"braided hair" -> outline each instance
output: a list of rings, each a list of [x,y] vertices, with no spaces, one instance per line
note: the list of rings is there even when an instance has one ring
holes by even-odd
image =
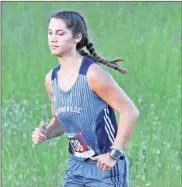
[[[127,72],[128,71],[119,67],[118,62],[123,61],[125,60],[121,59],[116,59],[112,61],[109,61],[97,55],[97,54],[95,51],[93,44],[89,41],[88,36],[86,23],[83,16],[81,16],[79,12],[72,11],[68,10],[64,11],[57,11],[52,14],[50,18],[56,18],[63,19],[65,22],[69,30],[70,29],[72,32],[74,38],[78,33],[82,33],[82,38],[80,42],[78,43],[77,44],[76,48],[80,55],[85,56],[97,62],[107,66],[116,70],[123,74],[126,74]],[[88,51],[90,53],[88,53],[84,50],[83,49],[85,46]]]

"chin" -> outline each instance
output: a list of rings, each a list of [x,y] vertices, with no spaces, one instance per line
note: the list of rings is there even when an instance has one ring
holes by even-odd
[[[58,57],[62,56],[62,54],[54,51],[51,51],[51,54]]]
[[[58,53],[52,52],[51,53],[52,55],[56,56],[60,55]]]

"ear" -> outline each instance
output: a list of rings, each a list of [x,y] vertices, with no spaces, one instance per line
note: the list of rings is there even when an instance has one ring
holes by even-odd
[[[77,43],[79,43],[81,41],[82,37],[82,33],[78,33],[74,38],[74,42]]]

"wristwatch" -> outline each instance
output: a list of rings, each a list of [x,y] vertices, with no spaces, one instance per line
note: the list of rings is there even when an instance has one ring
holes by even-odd
[[[115,160],[119,160],[119,159],[123,160],[124,158],[124,151],[120,150],[122,149],[114,148],[110,148],[110,151],[109,152],[111,157]]]

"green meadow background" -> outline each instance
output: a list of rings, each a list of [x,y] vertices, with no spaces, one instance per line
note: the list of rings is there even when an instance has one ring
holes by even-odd
[[[56,138],[36,146],[32,145],[31,134],[33,129],[39,125],[40,119],[49,122],[51,117],[49,100],[46,94],[44,86],[44,78],[47,72],[59,62],[50,53],[47,42],[47,36],[48,18],[53,11],[60,9],[72,9],[81,12],[88,24],[89,38],[94,44],[97,53],[108,59],[114,59],[120,56],[126,60],[120,65],[130,73],[124,75],[105,67],[134,102],[140,111],[140,116],[137,121],[133,134],[127,146],[126,152],[130,161],[130,187],[181,187],[181,160],[182,156],[181,145],[182,134],[181,129],[181,31],[181,2],[2,2],[2,186],[7,187],[57,187],[61,185],[66,169],[66,163],[68,156],[66,136]]]

